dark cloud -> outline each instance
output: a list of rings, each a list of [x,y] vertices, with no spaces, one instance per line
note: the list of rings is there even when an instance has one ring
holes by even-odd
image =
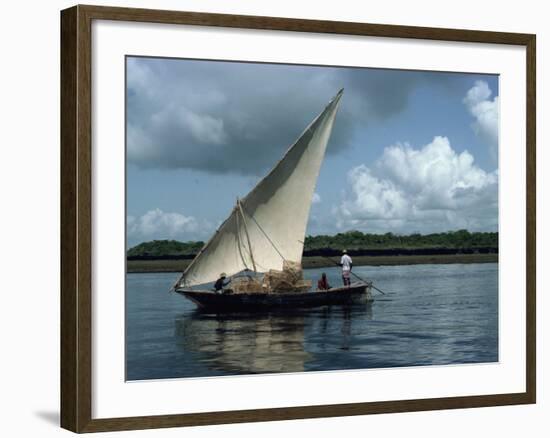
[[[404,72],[396,70],[382,70],[346,69],[341,72],[355,94],[353,102],[357,108],[355,109],[381,118],[385,118],[397,113],[405,108],[411,91],[420,80],[420,75],[414,72]]]
[[[129,162],[143,168],[190,168],[217,173],[236,172],[243,174],[261,174],[274,164],[341,87],[346,89],[327,153],[336,153],[349,145],[357,129],[373,121],[389,117],[404,109],[412,90],[427,74],[384,70],[316,67],[139,58],[129,58],[127,68],[127,145]]]

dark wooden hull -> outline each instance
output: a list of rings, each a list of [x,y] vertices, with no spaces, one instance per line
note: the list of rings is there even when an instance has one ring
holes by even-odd
[[[194,302],[201,309],[218,312],[248,311],[278,309],[283,308],[297,308],[314,307],[330,305],[347,305],[372,299],[367,290],[367,285],[363,283],[354,283],[348,287],[334,288],[327,291],[296,292],[260,293],[216,293],[211,291],[183,289],[179,289],[175,291]]]

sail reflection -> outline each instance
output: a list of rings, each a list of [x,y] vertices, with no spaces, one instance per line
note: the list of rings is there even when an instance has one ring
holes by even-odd
[[[310,354],[304,351],[304,317],[300,315],[253,315],[241,314],[220,316],[195,312],[185,317],[176,319],[176,333],[178,345],[186,351],[202,355],[201,362],[212,369],[238,373],[262,373],[303,371],[305,362],[310,359]]]

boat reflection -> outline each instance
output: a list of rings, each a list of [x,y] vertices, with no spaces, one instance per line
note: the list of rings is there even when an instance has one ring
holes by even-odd
[[[307,363],[313,361],[315,355],[322,354],[333,348],[335,341],[338,345],[338,349],[348,350],[352,344],[354,319],[372,319],[372,304],[357,306],[327,307],[314,310],[297,310],[278,313],[272,312],[263,314],[249,313],[221,314],[207,314],[197,310],[177,317],[175,321],[175,334],[177,346],[190,355],[211,371],[221,371],[225,374],[245,374],[291,372],[299,372],[307,370]],[[311,352],[305,340],[313,336],[322,340]]]

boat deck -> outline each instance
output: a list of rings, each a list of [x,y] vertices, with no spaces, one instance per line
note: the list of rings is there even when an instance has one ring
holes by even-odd
[[[304,292],[275,292],[269,293],[261,292],[239,293],[218,293],[206,290],[177,289],[175,292],[180,294],[194,302],[199,308],[220,311],[237,311],[263,309],[291,307],[292,308],[350,304],[362,301],[372,300],[367,284],[358,282],[346,287],[332,288],[328,290],[319,290]]]

